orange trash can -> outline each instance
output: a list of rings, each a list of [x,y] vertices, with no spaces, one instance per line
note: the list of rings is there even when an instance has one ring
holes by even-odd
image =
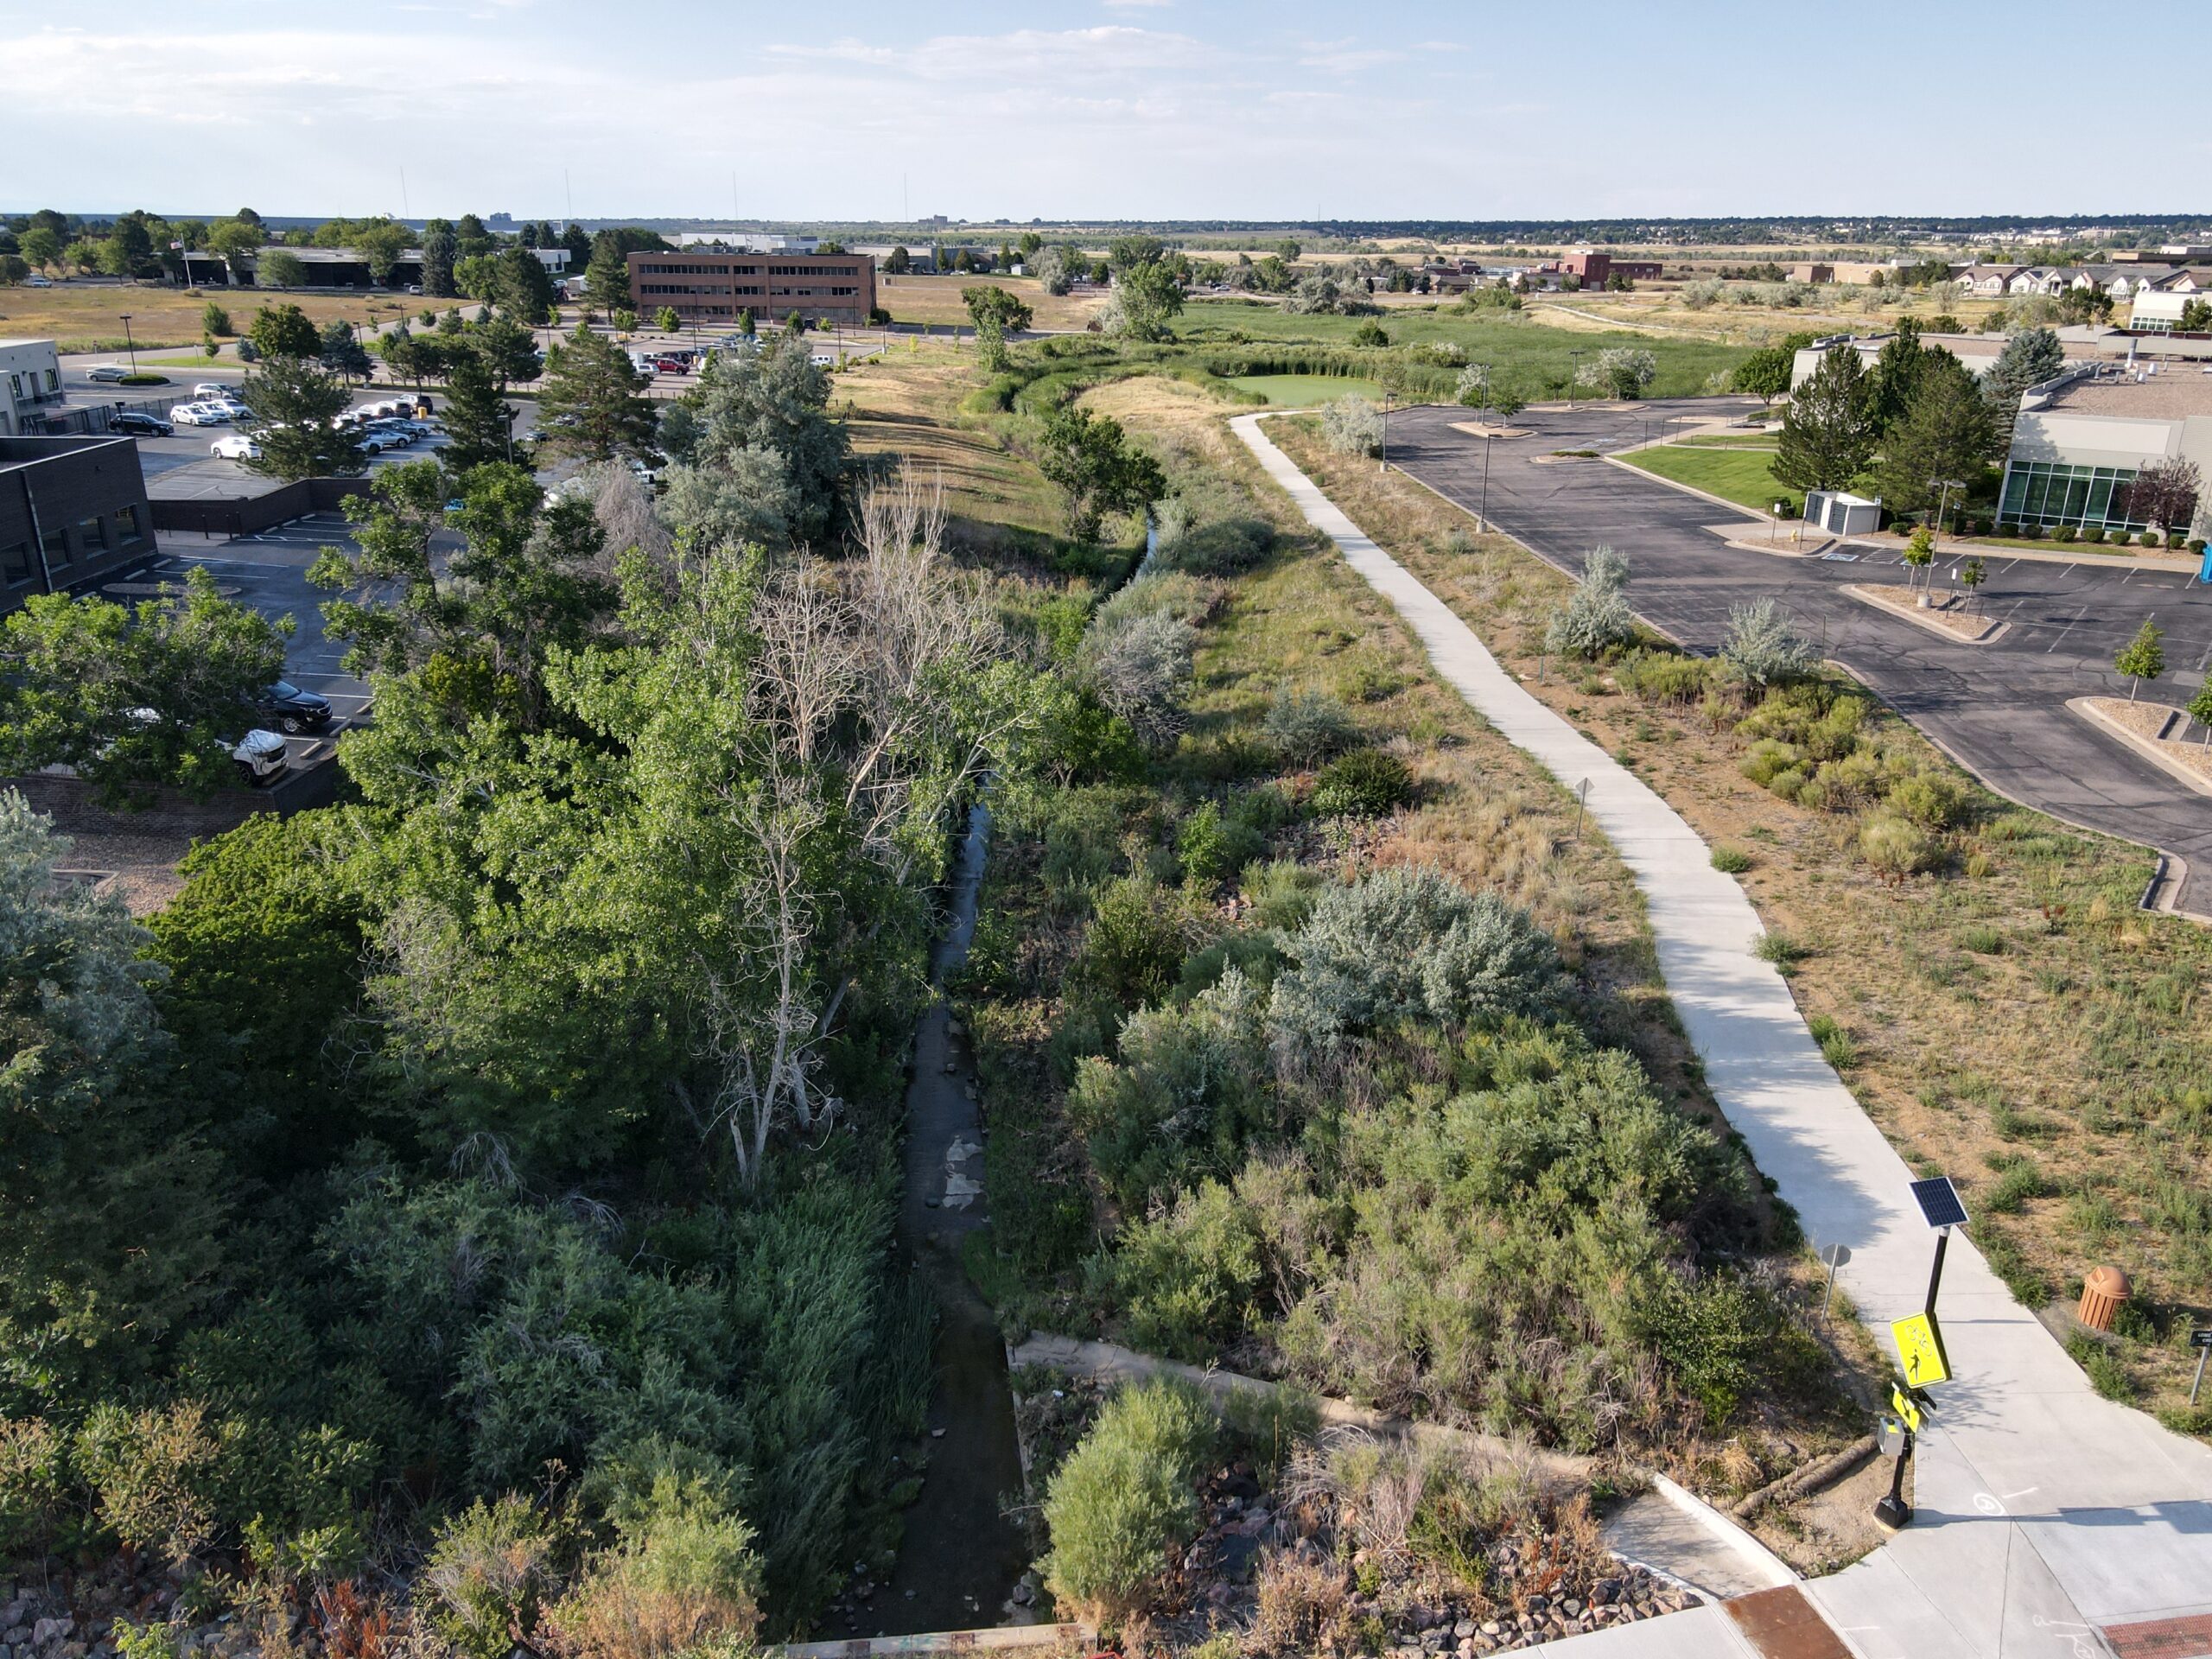
[[[2077,1318],[2087,1328],[2101,1332],[2110,1332],[2118,1308],[2130,1298],[2132,1285],[2125,1272],[2107,1265],[2096,1268],[2087,1275],[2077,1310]]]

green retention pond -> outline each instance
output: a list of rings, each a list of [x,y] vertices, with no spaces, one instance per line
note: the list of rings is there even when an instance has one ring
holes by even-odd
[[[1380,402],[1382,393],[1379,382],[1354,377],[1306,374],[1276,374],[1236,377],[1228,382],[1235,387],[1265,397],[1272,406],[1301,408],[1311,407],[1354,394]]]

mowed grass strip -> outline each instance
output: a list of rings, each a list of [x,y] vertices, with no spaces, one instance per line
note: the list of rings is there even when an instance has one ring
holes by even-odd
[[[175,289],[156,285],[71,283],[42,289],[19,286],[0,290],[0,337],[54,339],[62,353],[124,350],[129,339],[140,353],[197,345],[203,338],[202,314],[211,300],[226,310],[233,328],[243,334],[264,305],[295,303],[318,326],[336,320],[382,325],[437,302],[416,296],[222,288]],[[122,316],[127,312],[131,319],[127,336]]]
[[[1625,463],[1758,511],[1770,511],[1776,502],[1784,502],[1791,514],[1802,509],[1802,495],[1776,481],[1770,471],[1773,452],[1671,444],[1634,451],[1620,457]]]

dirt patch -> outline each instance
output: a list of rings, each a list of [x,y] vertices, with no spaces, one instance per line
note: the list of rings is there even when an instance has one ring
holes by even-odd
[[[1916,625],[1967,644],[1989,643],[2003,632],[2007,626],[1983,614],[1967,612],[1960,596],[1948,594],[1930,598],[1924,606],[1913,588],[1894,585],[1846,584],[1843,590],[1855,599],[1901,617]]]
[[[1530,435],[1534,429],[1521,429],[1477,421],[1451,423],[1452,429],[1478,438],[1490,439],[1516,439]]]
[[[1788,1504],[1770,1504],[1749,1523],[1755,1536],[1796,1570],[1808,1576],[1826,1576],[1863,1557],[1884,1543],[1885,1535],[1873,1518],[1873,1506],[1887,1491],[1893,1474],[1893,1460],[1877,1455],[1835,1485]],[[1909,1468],[1906,1488],[1909,1499],[1912,1484]]]

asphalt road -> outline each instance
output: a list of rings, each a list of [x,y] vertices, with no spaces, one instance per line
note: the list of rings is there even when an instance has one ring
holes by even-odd
[[[1709,653],[1722,639],[1732,607],[1771,596],[1836,659],[1997,791],[2069,822],[2160,849],[2188,867],[2175,901],[2196,914],[2212,913],[2212,798],[2200,796],[2064,708],[2069,697],[2128,693],[2111,661],[2147,617],[2164,628],[2170,673],[2154,692],[2164,702],[2187,701],[2212,664],[2212,589],[2175,573],[1990,556],[1980,608],[2010,625],[1992,644],[1955,644],[1843,594],[1842,583],[1902,583],[1896,552],[1866,543],[1826,557],[1733,549],[1707,526],[1733,524],[1739,540],[1764,539],[1769,527],[1649,477],[1599,461],[1546,460],[1560,449],[1616,450],[1643,442],[1653,423],[1692,412],[1707,418],[1749,403],[1700,398],[1635,407],[1522,411],[1512,423],[1529,436],[1490,442],[1487,507],[1491,520],[1550,562],[1573,574],[1589,547],[1609,543],[1630,561],[1630,598],[1639,613],[1689,649]],[[1452,429],[1473,417],[1463,408],[1416,408],[1390,416],[1389,461],[1471,512],[1484,502],[1484,441]],[[1936,565],[1937,586],[1946,586],[1952,560]]]

